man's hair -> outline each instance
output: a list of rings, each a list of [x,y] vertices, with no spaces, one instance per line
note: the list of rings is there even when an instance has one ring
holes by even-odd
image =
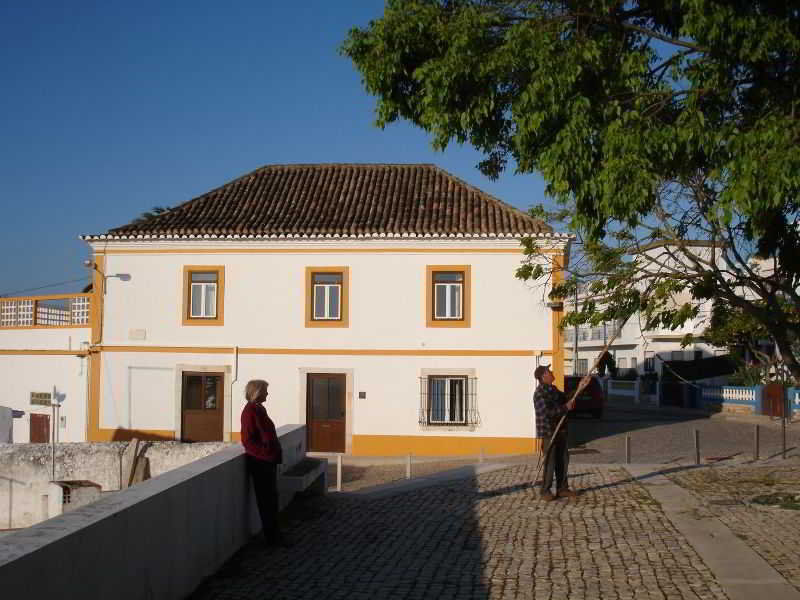
[[[534,377],[535,377],[537,381],[541,382],[541,378],[544,373],[550,370],[550,367],[547,365],[540,365],[535,369],[534,373]]]

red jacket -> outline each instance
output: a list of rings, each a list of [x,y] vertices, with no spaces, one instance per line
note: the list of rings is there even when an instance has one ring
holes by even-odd
[[[241,414],[241,441],[247,454],[261,460],[278,464],[282,463],[282,450],[273,421],[268,416],[266,410],[262,404],[247,402]]]

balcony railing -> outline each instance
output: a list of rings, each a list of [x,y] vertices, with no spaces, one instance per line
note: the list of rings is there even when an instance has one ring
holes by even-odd
[[[91,294],[65,294],[59,295],[28,297],[0,298],[0,329],[46,327],[86,327],[89,323],[89,311]]]
[[[603,326],[593,327],[578,327],[577,338],[579,342],[588,341],[601,341],[610,339],[617,332],[617,328],[614,324],[610,323],[605,326],[605,333]],[[575,329],[570,327],[565,330],[565,340],[571,343],[575,341]]]

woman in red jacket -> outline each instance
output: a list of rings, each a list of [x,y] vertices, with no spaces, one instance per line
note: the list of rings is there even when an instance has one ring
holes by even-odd
[[[263,405],[268,395],[268,382],[261,380],[251,380],[246,384],[245,393],[247,402],[241,414],[241,440],[245,450],[247,471],[252,479],[258,508],[261,517],[264,540],[268,545],[288,546],[277,525],[278,502],[277,479],[277,465],[282,463],[282,450],[274,424],[267,414]]]

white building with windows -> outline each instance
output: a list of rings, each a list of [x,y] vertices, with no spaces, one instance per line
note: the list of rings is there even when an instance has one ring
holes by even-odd
[[[634,369],[639,373],[652,372],[661,374],[664,361],[688,361],[726,354],[726,349],[714,347],[703,340],[702,336],[710,316],[710,303],[702,304],[697,317],[674,330],[661,328],[649,329],[645,326],[644,320],[637,315],[633,315],[626,323],[605,323],[596,327],[584,326],[576,328],[567,328],[564,332],[566,374],[584,375],[601,353],[607,343],[621,327],[619,334],[609,348],[619,369]],[[663,244],[654,244],[641,249],[651,268],[681,268],[675,259],[676,253],[665,251]],[[685,243],[703,259],[709,259],[711,251],[707,242],[696,241]],[[565,311],[580,310],[583,302],[592,298],[584,288],[574,301],[566,300]],[[692,301],[688,290],[673,299],[677,306]],[[691,334],[695,341],[685,348],[680,345],[686,334]]]
[[[249,379],[265,379],[270,383],[267,408],[276,423],[306,423],[309,449],[367,455],[437,455],[522,453],[537,450],[532,404],[533,370],[538,364],[550,364],[563,383],[563,341],[557,326],[563,309],[545,304],[546,292],[514,278],[522,257],[520,237],[535,236],[546,258],[562,265],[568,261],[569,237],[431,165],[320,165],[266,166],[148,220],[83,237],[91,249],[95,287],[88,297],[92,315],[75,330],[65,354],[47,354],[63,348],[66,330],[33,323],[0,330],[3,370],[13,369],[7,357],[24,362],[37,342],[42,352],[35,360],[49,361],[64,356],[74,380],[69,395],[83,396],[83,409],[68,417],[79,425],[69,439],[106,440],[119,439],[238,440],[244,387]],[[34,384],[27,378],[13,400],[28,407],[25,391]],[[43,334],[56,335],[58,348],[49,346]],[[31,435],[23,422],[15,439]]]

